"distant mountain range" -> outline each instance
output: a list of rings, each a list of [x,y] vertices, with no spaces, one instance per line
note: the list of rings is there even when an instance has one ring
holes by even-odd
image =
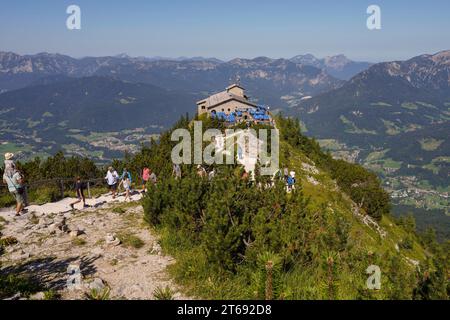
[[[291,113],[301,115],[303,121],[310,124],[310,132],[315,135],[330,135],[342,137],[355,137],[354,130],[349,129],[349,122],[353,123],[368,132],[376,132],[383,135],[391,135],[392,130],[387,132],[386,124],[383,120],[394,121],[393,125],[404,127],[412,123],[423,126],[439,124],[448,121],[447,116],[450,99],[450,50],[433,55],[424,55],[405,61],[388,62],[376,64],[352,78],[341,87],[302,101],[298,106],[292,108]],[[338,121],[342,116],[346,117],[349,121]]]
[[[343,55],[338,55],[326,57],[322,59],[319,59],[314,56],[310,54],[300,55],[293,57],[290,61],[301,64],[313,66],[317,68],[321,69],[325,71],[329,74],[339,79],[348,80],[357,74],[369,68],[373,64],[368,62],[356,62],[349,59]]]
[[[116,131],[139,127],[146,127],[152,125],[160,127],[167,127],[173,124],[180,116],[193,111],[192,105],[201,97],[187,94],[174,92],[151,85],[139,83],[132,83],[114,79],[97,76],[93,77],[56,79],[47,77],[42,83],[5,93],[0,96],[0,104],[2,111],[1,118],[9,123],[17,122],[21,119],[28,123],[33,122],[33,130],[43,130],[63,122],[68,128],[95,131]]]
[[[0,92],[18,89],[31,85],[48,77],[63,76],[78,77],[101,76],[113,77],[119,80],[151,84],[168,89],[193,93],[210,93],[220,90],[225,85],[238,79],[245,84],[250,94],[275,108],[283,108],[294,105],[301,98],[325,92],[339,87],[345,82],[330,75],[332,71],[350,73],[351,65],[356,64],[342,56],[324,59],[329,63],[323,64],[300,62],[299,56],[293,59],[273,59],[262,57],[251,59],[236,59],[226,62],[213,58],[201,58],[203,57],[168,59],[159,57],[149,58],[141,57],[133,58],[123,54],[111,57],[88,57],[79,59],[57,54],[41,53],[34,55],[20,55],[9,52],[0,52]],[[353,68],[354,75],[361,70]]]
[[[296,106],[289,110],[289,114],[300,118],[309,135],[316,137],[322,144],[336,154],[362,163],[378,173],[384,178],[387,187],[399,192],[394,193],[402,203],[430,209],[442,209],[449,214],[450,170],[450,50],[438,53],[418,56],[406,61],[397,61],[376,64],[355,76],[341,87],[302,101]],[[404,195],[409,192],[409,197]]]

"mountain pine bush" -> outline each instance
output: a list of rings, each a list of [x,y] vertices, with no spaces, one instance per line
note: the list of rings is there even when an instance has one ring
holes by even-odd
[[[437,263],[431,262],[432,276],[419,281],[416,268],[410,265],[402,255],[396,252],[391,242],[384,242],[377,233],[362,226],[353,216],[347,199],[342,192],[346,193],[361,209],[382,223],[389,220],[389,198],[382,188],[376,176],[359,166],[332,159],[330,155],[322,152],[318,144],[302,135],[296,121],[279,117],[276,122],[281,132],[282,148],[281,153],[282,167],[287,156],[292,157],[292,149],[308,156],[327,175],[335,180],[340,190],[326,195],[321,202],[317,196],[306,195],[300,182],[295,191],[289,194],[285,192],[285,183],[276,179],[274,187],[264,188],[269,178],[257,176],[255,183],[242,178],[243,169],[238,166],[215,165],[206,169],[216,169],[217,173],[214,179],[202,178],[197,175],[195,166],[182,166],[183,176],[182,180],[175,180],[171,175],[170,151],[173,145],[168,132],[149,149],[145,149],[145,160],[160,171],[159,181],[156,186],[151,185],[143,201],[145,220],[160,231],[162,246],[177,258],[177,263],[171,268],[175,278],[201,297],[213,298],[268,299],[396,299],[429,298],[443,295],[430,295],[429,291],[444,292],[445,282]],[[383,272],[381,290],[368,290],[366,286],[367,275],[366,270],[371,264],[379,265]],[[413,247],[399,250],[413,253],[422,248],[412,229],[414,223],[408,220],[401,228]],[[222,125],[209,119],[204,121],[204,129]],[[178,125],[192,129],[184,118]],[[142,154],[134,158],[142,162]],[[133,166],[132,157],[126,165]]]

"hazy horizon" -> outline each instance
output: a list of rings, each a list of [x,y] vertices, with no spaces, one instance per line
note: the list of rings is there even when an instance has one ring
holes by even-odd
[[[375,61],[370,61],[367,59],[354,59],[344,54],[340,53],[332,54],[325,56],[318,56],[311,53],[300,53],[291,57],[270,57],[265,55],[261,55],[252,57],[236,57],[229,59],[221,59],[216,57],[204,56],[176,56],[172,57],[166,56],[134,56],[124,52],[122,53],[103,55],[97,55],[75,56],[69,54],[58,52],[50,52],[46,51],[34,52],[18,52],[11,50],[4,49],[0,48],[0,52],[11,52],[23,56],[31,56],[41,54],[56,54],[67,56],[76,59],[90,58],[109,57],[115,57],[125,55],[131,58],[156,59],[154,60],[171,60],[175,61],[182,60],[187,60],[199,58],[206,59],[215,59],[219,60],[223,62],[227,62],[231,61],[235,59],[246,59],[250,60],[258,58],[267,58],[275,60],[278,59],[284,59],[288,60],[294,58],[295,56],[312,54],[315,58],[319,59],[323,59],[329,57],[341,55],[345,56],[349,59],[356,62],[379,63],[400,60],[407,60],[416,56],[408,57],[404,59],[385,60]],[[436,52],[424,52],[417,55],[434,54],[443,51],[449,51],[450,49],[447,49]]]
[[[212,57],[225,61],[237,58],[252,58],[262,56],[273,58],[290,58],[299,54],[310,53],[319,58],[332,55],[343,54],[352,60],[373,62],[404,60],[421,54],[437,52],[450,49],[450,20],[447,15],[450,9],[450,1],[437,0],[432,3],[407,1],[365,0],[339,2],[331,1],[300,1],[286,0],[282,2],[263,0],[259,1],[253,0],[242,2],[231,0],[226,3],[210,0],[182,1],[178,0],[162,1],[158,0],[148,1],[137,0],[125,3],[80,0],[72,1],[43,0],[39,1],[19,0],[12,3],[1,0],[0,23],[0,42],[3,50],[24,54],[47,52],[63,54],[78,58],[88,56],[113,56],[124,52],[133,57],[167,57],[173,59],[180,57]],[[67,6],[77,4],[81,9],[81,30],[70,30],[66,29]],[[380,5],[382,30],[367,30],[367,7],[372,4]]]

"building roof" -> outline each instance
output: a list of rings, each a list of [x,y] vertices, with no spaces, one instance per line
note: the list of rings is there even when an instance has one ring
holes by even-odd
[[[228,90],[229,90],[233,88],[237,87],[243,90],[245,90],[243,87],[238,84],[233,84],[229,86],[225,89]]]
[[[244,97],[233,94],[229,92],[230,89],[236,87],[243,89],[242,87],[236,84],[235,84],[231,86],[230,86],[224,91],[220,92],[200,101],[197,102],[197,106],[201,104],[206,103],[206,107],[207,109],[212,108],[218,105],[222,104],[231,100],[235,100],[247,105],[254,107],[257,107],[257,105],[249,101],[248,100],[245,95]]]

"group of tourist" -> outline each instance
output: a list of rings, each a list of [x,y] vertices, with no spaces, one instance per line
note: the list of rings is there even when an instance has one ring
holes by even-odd
[[[23,174],[17,169],[14,160],[14,154],[10,153],[5,154],[3,181],[7,186],[9,191],[14,197],[16,201],[16,216],[20,216],[20,214],[26,212],[27,201],[26,198],[26,191]],[[111,166],[107,170],[105,179],[112,194],[112,198],[115,199],[119,188],[123,187],[125,193],[125,201],[131,201],[132,185],[132,175],[125,167],[121,175]],[[76,177],[75,188],[77,200],[70,204],[71,208],[74,209],[74,205],[83,202],[83,207],[87,207],[84,192],[84,184],[81,177]],[[289,172],[289,168],[283,168],[283,175],[280,174],[280,178],[283,179],[286,185],[286,191],[289,193],[295,190],[296,179],[294,170]],[[141,176],[142,180],[142,194],[147,191],[147,185],[150,181],[155,186],[157,183],[157,176],[149,167],[143,168]],[[215,168],[208,172],[202,165],[197,165],[197,176],[204,178],[213,179],[216,174]],[[182,175],[180,164],[173,164],[172,174],[176,180],[181,179]],[[249,179],[248,173],[244,173],[242,179]]]
[[[113,167],[109,167],[105,179],[112,194],[113,199],[116,199],[118,189],[123,188],[125,192],[125,201],[131,201],[132,183],[132,176],[130,172],[125,168],[120,176],[117,172]],[[157,182],[157,177],[155,173],[149,168],[145,167],[142,171],[143,190],[140,192],[145,193],[146,191],[146,185],[149,181],[154,184],[158,183]]]

